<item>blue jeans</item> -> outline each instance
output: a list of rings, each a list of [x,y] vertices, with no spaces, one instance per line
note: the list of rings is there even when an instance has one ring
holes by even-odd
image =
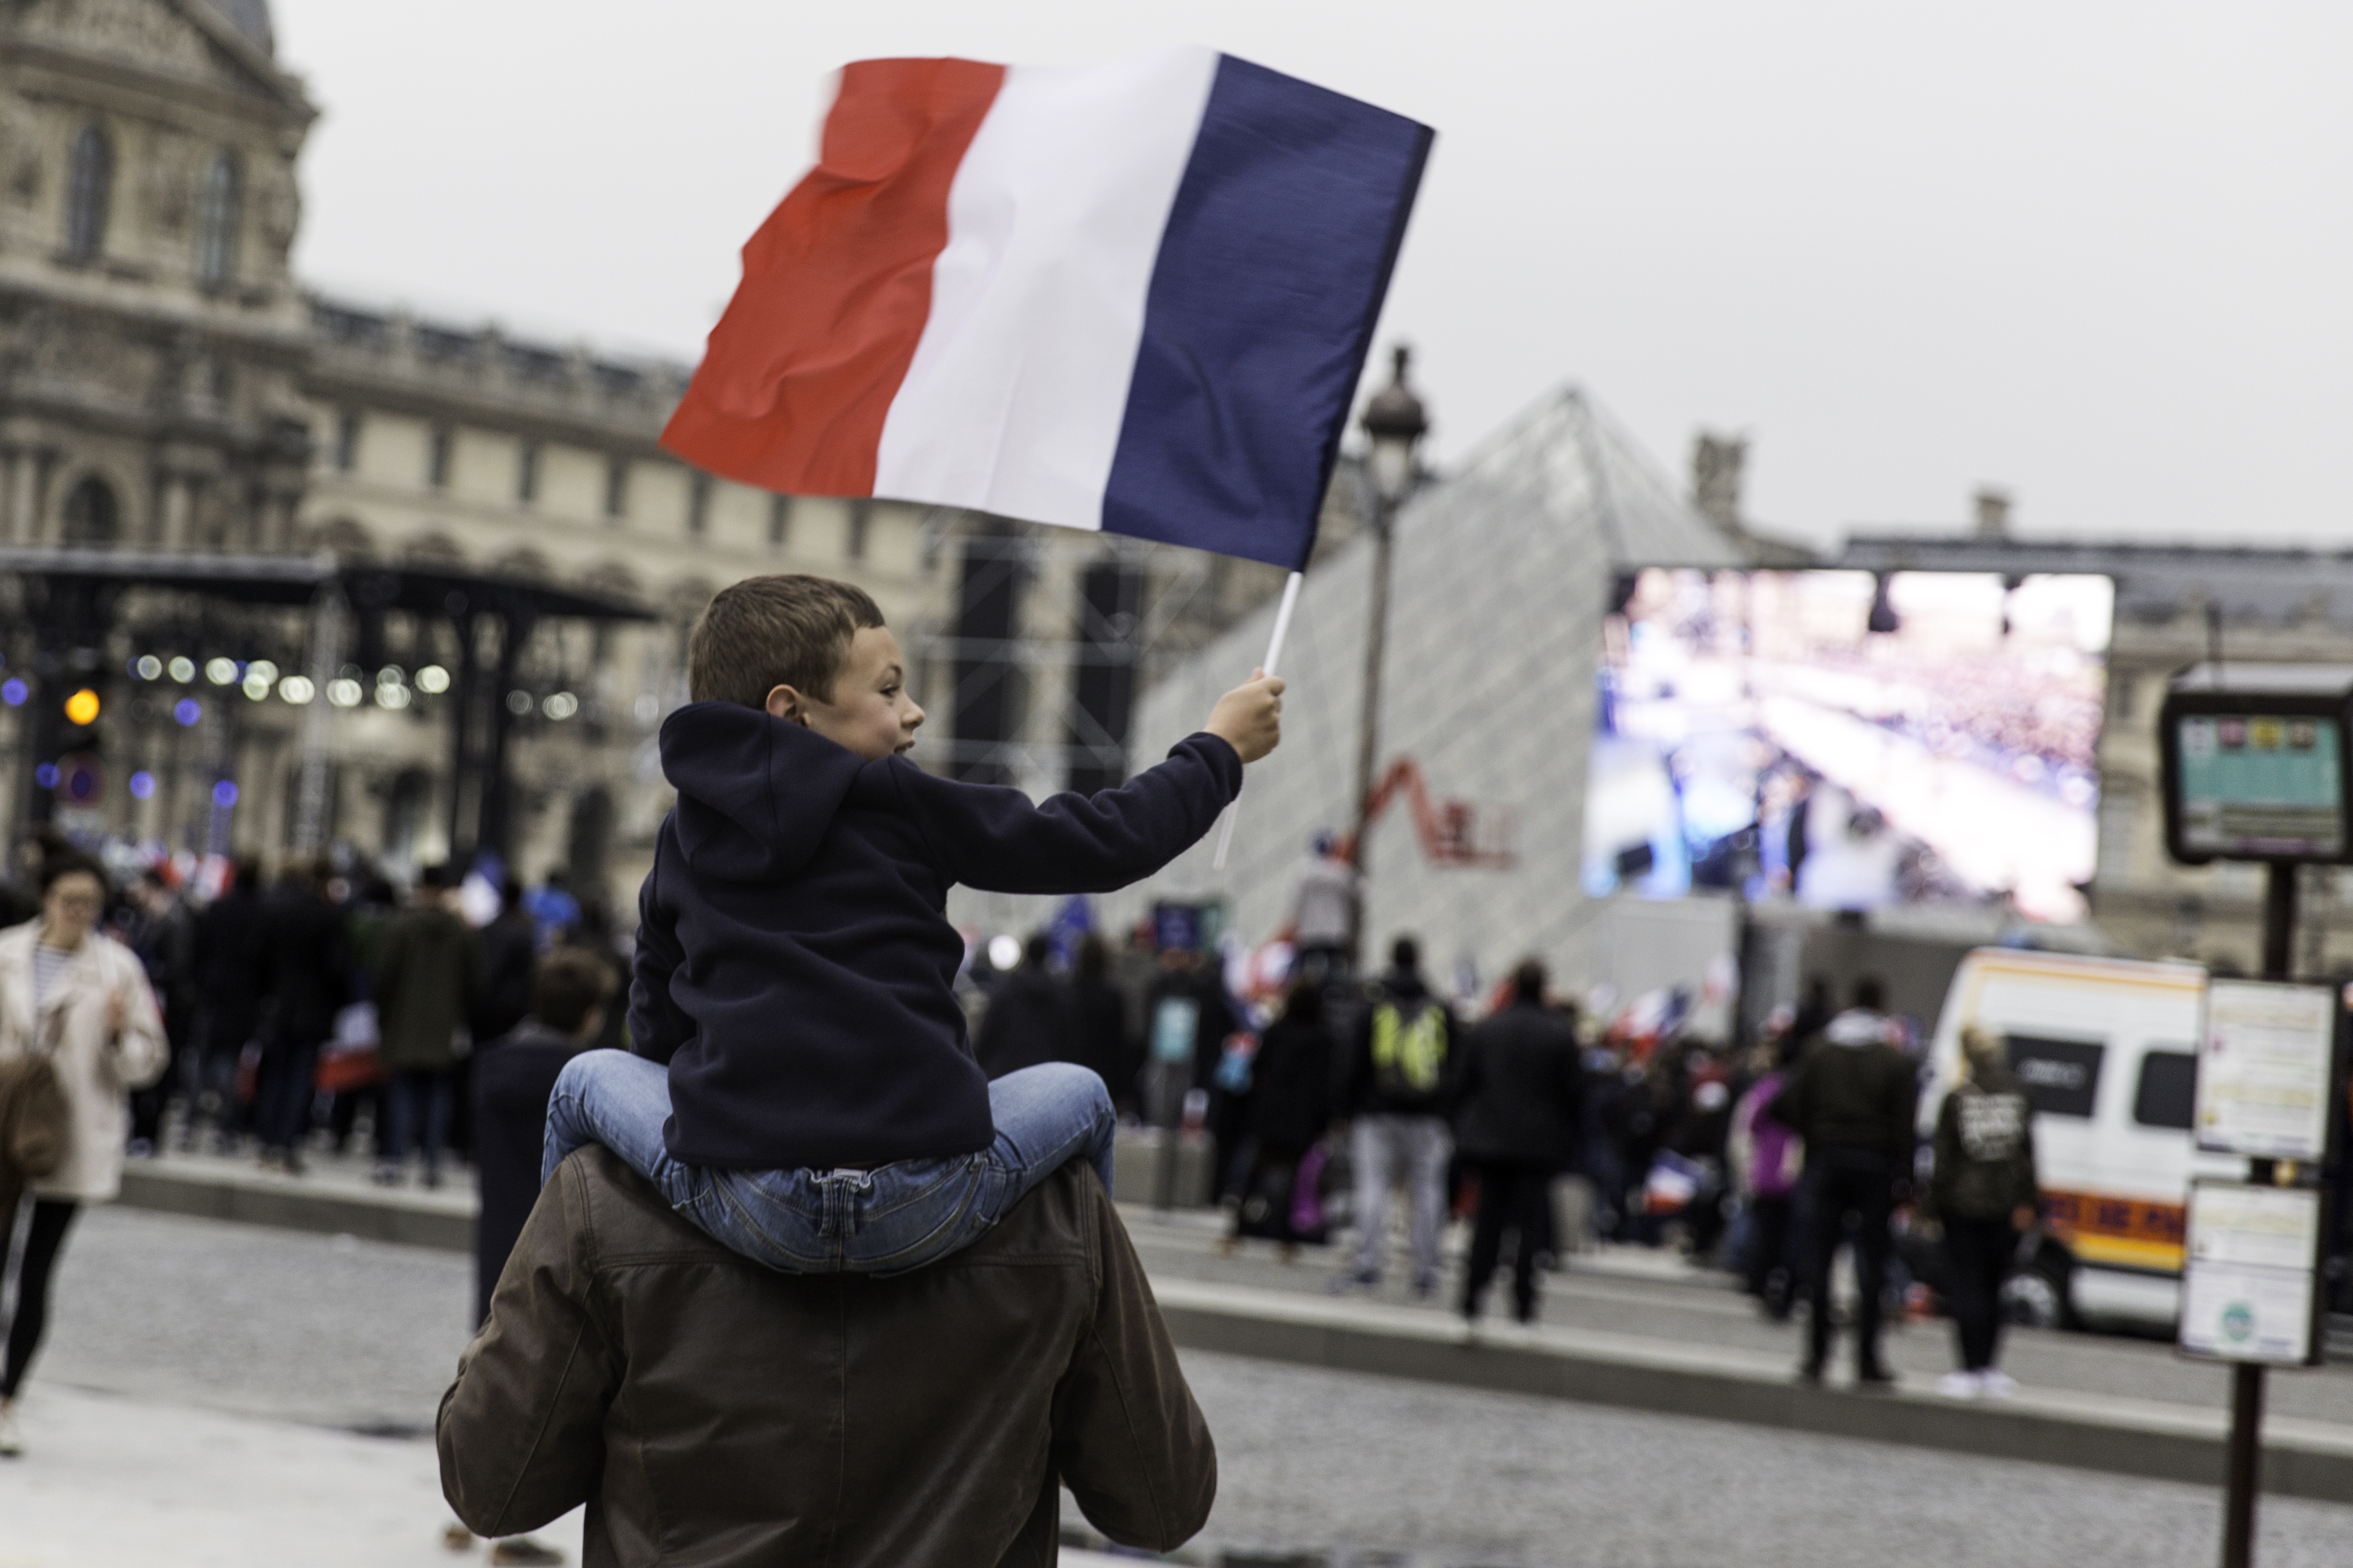
[[[1011,1073],[988,1085],[996,1137],[988,1149],[975,1153],[898,1162],[869,1169],[740,1171],[687,1165],[670,1155],[662,1131],[672,1110],[667,1067],[626,1051],[607,1049],[581,1053],[565,1067],[551,1095],[543,1149],[543,1183],[575,1148],[599,1142],[651,1182],[673,1209],[733,1252],[784,1273],[897,1273],[934,1262],[977,1239],[1052,1171],[1083,1153],[1110,1191],[1115,1115],[1102,1078],[1091,1069],[1068,1063],[1049,1063]]]

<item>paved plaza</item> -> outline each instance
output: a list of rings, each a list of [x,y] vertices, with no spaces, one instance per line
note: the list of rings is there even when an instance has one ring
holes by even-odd
[[[1221,1492],[1208,1528],[1187,1554],[1198,1562],[1280,1560],[1436,1568],[1764,1568],[1913,1562],[1991,1568],[2211,1563],[2220,1526],[2214,1489],[1187,1352],[1185,1363],[1219,1442]],[[24,1406],[30,1454],[0,1471],[0,1568],[111,1568],[117,1564],[418,1565],[482,1560],[447,1553],[433,1455],[424,1434],[468,1329],[468,1263],[460,1254],[116,1209],[90,1214],[61,1266],[56,1333]],[[2353,1562],[2353,1507],[2267,1498],[2263,1511],[2264,1568]],[[1198,1250],[1211,1267],[1199,1227],[1135,1221],[1148,1258]],[[1620,1292],[1684,1289],[1667,1277],[1647,1286],[1630,1273],[1589,1284]],[[576,1554],[577,1525],[546,1532]],[[1248,1257],[1219,1268],[1280,1269]]]

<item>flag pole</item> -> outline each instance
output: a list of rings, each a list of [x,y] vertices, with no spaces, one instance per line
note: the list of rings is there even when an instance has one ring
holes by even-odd
[[[1288,577],[1280,601],[1269,647],[1261,667],[1265,677],[1274,677],[1303,578],[1302,571],[1293,571]],[[1238,799],[1224,811],[1212,870],[1222,871],[1227,864],[1238,808]]]

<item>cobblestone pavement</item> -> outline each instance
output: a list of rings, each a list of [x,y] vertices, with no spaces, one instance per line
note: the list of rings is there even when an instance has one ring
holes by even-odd
[[[2092,1568],[2107,1563],[2202,1568],[2215,1557],[2220,1500],[2212,1490],[1187,1352],[1184,1362],[1219,1439],[1222,1489],[1201,1548],[1265,1557],[1307,1552],[1324,1562],[1435,1568],[1831,1568],[1914,1562],[1964,1568]],[[406,1568],[447,1562],[430,1445],[321,1427],[425,1428],[469,1329],[469,1264],[459,1255],[104,1209],[86,1216],[61,1265],[56,1332],[25,1403],[30,1457],[0,1472],[0,1568],[110,1568],[116,1563]],[[2265,1500],[2263,1568],[2337,1568],[2353,1560],[2353,1507]]]

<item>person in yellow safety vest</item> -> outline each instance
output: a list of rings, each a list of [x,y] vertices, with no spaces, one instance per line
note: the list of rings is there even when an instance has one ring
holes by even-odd
[[[1401,1182],[1406,1188],[1415,1294],[1428,1297],[1439,1282],[1439,1242],[1445,1212],[1445,1182],[1451,1145],[1446,1117],[1452,1052],[1460,1032],[1456,1019],[1419,973],[1419,945],[1409,936],[1393,942],[1390,968],[1379,983],[1357,1035],[1341,1107],[1349,1125],[1356,1177],[1355,1211],[1359,1240],[1350,1268],[1333,1280],[1334,1290],[1378,1287],[1387,1247],[1388,1205],[1391,1188]]]

